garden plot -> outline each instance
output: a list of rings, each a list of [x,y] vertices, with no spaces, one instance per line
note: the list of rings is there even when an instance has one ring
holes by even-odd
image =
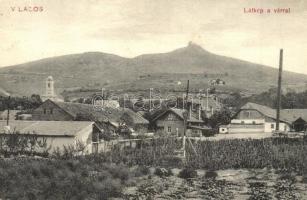
[[[180,169],[172,169],[172,174],[167,176],[159,176],[152,173],[148,175],[137,178],[136,185],[132,187],[126,187],[123,193],[126,199],[190,199],[197,200],[206,199],[210,200],[215,199],[236,199],[241,200],[278,199],[292,199],[296,200],[303,199],[307,199],[307,184],[303,182],[302,177],[294,173],[280,172],[265,168],[263,169],[247,170],[243,169],[235,170],[219,170],[214,172],[212,171],[197,170],[197,176],[192,178],[179,178]]]

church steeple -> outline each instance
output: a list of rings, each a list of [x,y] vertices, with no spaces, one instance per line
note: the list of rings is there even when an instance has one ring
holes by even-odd
[[[52,76],[48,76],[45,83],[45,87],[46,89],[45,94],[46,95],[42,96],[42,100],[44,101],[48,99],[55,101],[57,98],[55,94],[54,87],[54,81]]]
[[[52,76],[48,76],[48,78],[46,80],[46,96],[51,96],[49,97],[55,96],[54,93],[54,83],[53,78]]]

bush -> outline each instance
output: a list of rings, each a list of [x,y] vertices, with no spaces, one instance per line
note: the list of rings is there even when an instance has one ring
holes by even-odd
[[[142,165],[140,166],[139,166],[135,169],[134,173],[135,171],[135,176],[138,176],[136,177],[141,176],[142,176],[150,174],[150,170],[149,167]]]
[[[160,168],[156,168],[154,174],[160,177],[166,177],[174,175],[173,174],[171,170],[170,169]]]
[[[204,176],[205,179],[217,179],[215,178],[219,175],[214,171],[207,171]]]
[[[124,165],[117,166],[112,164],[98,163],[90,157],[79,157],[68,160],[56,159],[37,159],[29,158],[0,160],[0,198],[5,199],[89,199],[109,199],[113,197],[121,197],[123,187],[128,184],[131,184],[131,174],[128,167]]]
[[[180,171],[178,176],[181,178],[186,179],[196,178],[198,176],[197,171],[191,168],[186,168]]]

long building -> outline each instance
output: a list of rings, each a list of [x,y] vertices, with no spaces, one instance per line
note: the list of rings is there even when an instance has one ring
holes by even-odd
[[[233,117],[230,124],[220,126],[219,131],[221,133],[270,133],[276,130],[276,110],[269,107],[250,102],[243,105],[240,109]],[[280,113],[280,126],[279,130],[284,132],[293,131],[299,132],[300,131],[304,131],[307,123],[307,109],[282,109]]]
[[[58,150],[63,153],[64,148],[72,147],[77,148],[78,143],[84,145],[84,154],[92,153],[92,138],[93,134],[97,134],[101,131],[94,122],[88,121],[26,121],[20,120],[10,121],[9,128],[10,129],[6,128],[6,121],[0,120],[0,137],[3,133],[5,135],[12,134],[17,132],[22,135],[33,135],[37,136],[37,141],[46,141],[46,148],[49,148],[48,152],[51,153]]]

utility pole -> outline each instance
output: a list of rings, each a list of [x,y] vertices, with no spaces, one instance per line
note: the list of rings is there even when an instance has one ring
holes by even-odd
[[[183,141],[183,157],[185,160],[186,156],[186,135],[187,125],[187,121],[189,114],[189,105],[188,101],[189,89],[189,79],[187,82],[186,97],[185,102],[186,100],[186,111],[183,112],[184,122],[184,126]]]
[[[199,90],[199,101],[198,114],[198,119],[201,119],[201,115],[202,105],[201,94],[201,90]]]
[[[11,99],[10,95],[8,98],[7,109],[7,126],[9,126],[9,122],[10,112],[10,97]]]
[[[280,116],[281,102],[281,94],[282,90],[281,92],[282,75],[283,59],[283,49],[280,49],[279,64],[279,69],[278,82],[277,99],[277,104],[276,121],[276,131],[279,131]]]
[[[208,112],[209,108],[209,92],[210,88],[207,88],[206,91],[206,101],[207,99],[206,104],[206,112]]]
[[[153,88],[150,88],[149,101],[149,111],[153,110],[152,109],[152,92]]]
[[[105,101],[104,103],[105,96],[104,98],[105,95],[104,90],[105,92],[105,88],[103,88],[101,89],[102,95],[102,106],[104,109],[104,105]]]

